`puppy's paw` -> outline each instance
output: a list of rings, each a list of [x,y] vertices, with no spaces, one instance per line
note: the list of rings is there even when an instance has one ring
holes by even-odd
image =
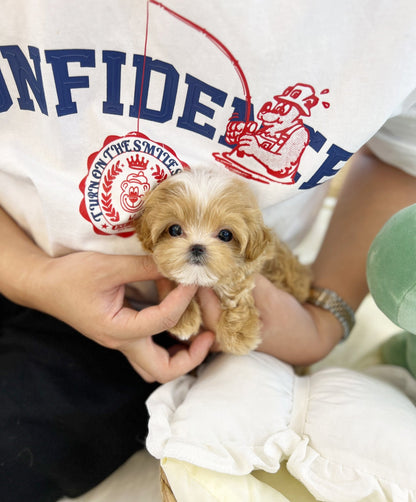
[[[244,355],[257,348],[261,341],[260,334],[260,322],[257,313],[254,309],[245,316],[233,311],[224,311],[217,327],[217,342],[221,351],[237,355]]]
[[[193,299],[183,314],[176,326],[169,330],[171,334],[182,340],[187,340],[192,336],[198,334],[202,321],[200,308],[196,300]]]

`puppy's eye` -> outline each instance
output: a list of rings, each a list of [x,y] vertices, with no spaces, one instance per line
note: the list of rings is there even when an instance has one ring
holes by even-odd
[[[223,241],[224,242],[229,242],[233,239],[233,235],[232,232],[226,229],[224,229],[220,231],[217,236],[219,240]]]
[[[169,234],[173,237],[177,237],[183,234],[182,229],[180,225],[176,224],[173,225],[168,228],[168,230]]]

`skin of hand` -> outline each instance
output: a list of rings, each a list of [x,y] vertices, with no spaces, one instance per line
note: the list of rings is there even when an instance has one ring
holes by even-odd
[[[380,229],[393,214],[416,201],[416,178],[383,162],[372,154],[366,147],[353,156],[347,178],[345,182],[323,243],[313,266],[315,285],[335,290],[354,310],[358,307],[368,291],[366,279],[366,259],[370,245]],[[291,364],[300,365],[309,365],[323,358],[332,350],[342,337],[342,328],[340,323],[330,312],[310,304],[301,305],[290,295],[277,289],[264,276],[258,276],[253,293],[262,324],[262,342],[257,350],[270,354]],[[198,293],[203,309],[204,326],[214,331],[220,314],[218,301],[211,290],[201,289]]]
[[[154,343],[152,336],[175,325],[196,292],[196,288],[180,286],[172,290],[160,304],[138,311],[131,309],[125,302],[125,285],[131,282],[145,280],[160,280],[160,275],[150,257],[108,255],[91,252],[79,252],[56,258],[49,257],[27,236],[5,212],[0,209],[0,222],[4,238],[0,245],[0,291],[13,302],[42,311],[59,319],[70,325],[87,337],[108,348],[120,350],[127,358],[135,370],[147,381],[166,382],[188,372],[201,363],[208,353],[214,338],[213,333],[205,331],[195,337],[190,345],[180,345],[167,350]]]
[[[281,360],[294,365],[307,365],[319,360],[329,353],[340,338],[341,334],[341,327],[337,320],[330,314],[309,304],[302,305],[291,295],[278,289],[264,276],[258,275],[253,293],[261,323],[261,333],[262,341],[257,350],[277,357]],[[214,292],[207,288],[201,288],[198,292],[199,301],[203,307],[203,319],[205,328],[214,331],[221,312],[218,300]],[[327,323],[330,336],[326,336],[326,325]],[[216,350],[215,343],[212,350]]]
[[[190,302],[196,291],[195,287],[180,285],[174,289],[157,305],[137,311],[129,307],[125,301],[125,284],[137,281],[159,279],[160,275],[152,259],[147,256],[115,256],[80,252],[53,259],[46,265],[41,287],[42,307],[48,297],[48,312],[60,319],[103,346],[121,351],[140,375],[147,381],[165,382],[188,372],[201,363],[206,356],[213,341],[214,334],[205,331],[195,338],[189,346],[181,344],[167,350],[153,342],[152,335],[168,330],[175,325]],[[55,288],[54,284],[57,277],[67,278],[65,285]],[[60,298],[57,303],[53,298]]]
[[[48,258],[2,211],[0,218],[4,238],[0,247],[0,291],[14,301],[47,312],[69,323],[97,342],[122,351],[136,370],[147,380],[167,381],[189,371],[204,359],[212,344],[216,324],[220,314],[219,302],[212,291],[202,288],[198,292],[207,329],[195,338],[189,347],[175,348],[169,352],[153,344],[151,335],[174,325],[195,293],[195,288],[180,286],[169,293],[159,306],[151,307],[138,313],[124,306],[124,285],[135,280],[157,279],[158,275],[149,258],[107,256],[94,253],[76,253],[60,258]],[[416,178],[382,162],[366,148],[353,156],[348,178],[345,183],[321,249],[314,264],[315,284],[335,291],[355,309],[360,303],[367,292],[365,269],[367,253],[372,241],[384,223],[396,212],[414,202],[416,198]],[[301,305],[289,295],[278,290],[263,277],[259,276],[253,293],[262,323],[262,342],[259,349],[291,364],[307,365],[317,361],[330,352],[342,336],[341,325],[331,313],[308,304]],[[86,320],[80,314],[89,303],[93,309]]]

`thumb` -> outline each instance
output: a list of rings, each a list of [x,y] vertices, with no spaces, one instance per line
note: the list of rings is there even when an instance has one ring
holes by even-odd
[[[131,255],[108,255],[107,258],[109,267],[114,278],[117,278],[117,283],[122,284],[138,281],[153,280],[162,277],[158,270],[156,265],[152,257],[148,255],[139,256]]]
[[[167,295],[161,303],[144,309],[139,312],[124,306],[116,315],[113,320],[117,323],[119,331],[123,333],[123,338],[128,339],[149,336],[171,329],[176,325],[196,292],[197,286],[187,286],[179,285]]]

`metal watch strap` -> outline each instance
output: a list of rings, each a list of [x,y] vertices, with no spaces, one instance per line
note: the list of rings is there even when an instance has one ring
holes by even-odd
[[[341,341],[344,341],[349,335],[355,323],[355,317],[353,309],[339,296],[333,291],[329,289],[316,286],[311,286],[310,295],[306,302],[324,309],[332,313],[336,317],[343,327],[343,335]]]

